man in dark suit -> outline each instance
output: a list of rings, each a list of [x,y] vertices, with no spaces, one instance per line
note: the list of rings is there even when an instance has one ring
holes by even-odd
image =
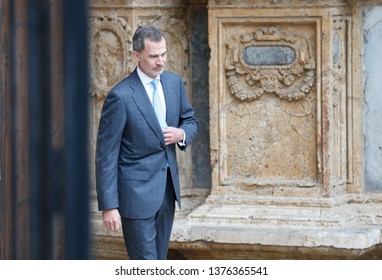
[[[196,136],[198,124],[194,116],[194,111],[188,100],[182,79],[176,74],[164,71],[167,53],[166,42],[162,32],[151,26],[145,26],[137,29],[133,37],[133,55],[138,64],[134,72],[115,86],[106,97],[102,110],[97,140],[96,157],[96,185],[99,209],[102,213],[104,226],[110,230],[118,230],[121,223],[126,247],[130,259],[166,259],[175,211],[175,199],[180,204],[180,189],[176,151],[176,146],[184,151]]]

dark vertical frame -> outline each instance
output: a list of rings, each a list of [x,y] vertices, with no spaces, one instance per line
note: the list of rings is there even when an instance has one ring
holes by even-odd
[[[51,78],[50,73],[50,27],[49,0],[30,0],[28,4],[29,30],[28,36],[29,54],[29,136],[30,158],[29,162],[30,190],[30,199],[31,207],[30,212],[31,246],[31,259],[52,259],[52,227],[54,198],[52,196],[54,185],[51,179],[52,170],[54,164],[51,160],[52,156],[52,149],[50,140],[51,134],[51,93],[50,82]]]
[[[16,137],[16,112],[17,108],[16,103],[16,96],[17,92],[15,86],[16,82],[15,77],[15,67],[16,59],[14,50],[15,48],[16,22],[17,22],[15,10],[15,3],[11,1],[10,4],[10,29],[11,33],[10,48],[10,68],[9,68],[11,80],[10,92],[11,124],[11,138],[12,143],[10,145],[11,149],[11,172],[12,176],[11,178],[12,182],[11,184],[12,188],[10,192],[12,199],[10,202],[11,206],[12,224],[11,223],[12,233],[11,246],[12,254],[12,258],[17,258],[18,256],[17,248],[16,244],[18,228],[17,218],[17,191],[15,187],[17,178],[16,171],[17,166],[16,159],[16,143],[15,145]]]
[[[29,176],[28,172],[29,148],[28,142],[29,134],[29,113],[28,106],[29,102],[28,81],[28,15],[27,10],[28,0],[11,1],[11,32],[12,36],[11,45],[12,58],[11,68],[12,84],[11,86],[12,98],[12,191],[13,199],[12,204],[13,208],[12,215],[13,231],[12,240],[14,240],[13,247],[13,258],[22,259],[28,258],[29,254]]]
[[[11,47],[10,43],[11,39],[10,31],[11,23],[11,9],[9,1],[5,0],[0,0],[0,87],[0,259],[7,259],[12,258],[13,253],[12,249],[13,245],[12,238],[12,189],[12,155],[10,151],[12,150],[11,127],[12,127],[11,114]]]
[[[0,155],[1,159],[0,168],[0,259],[25,259],[29,257],[29,205],[28,164],[28,89],[27,52],[27,0],[11,1],[1,0],[0,5],[0,51],[1,55],[0,72]]]
[[[88,76],[87,53],[88,49],[87,24],[87,0],[0,0],[0,78],[0,206],[0,259],[90,259],[89,207],[88,106]]]
[[[89,176],[88,171],[89,167],[88,146],[88,66],[87,4],[87,1],[81,0],[65,0],[63,3],[63,15],[64,23],[63,27],[64,65],[64,91],[65,121],[65,175],[66,177],[65,194],[66,240],[66,259],[85,259],[89,258],[90,247],[89,228]]]
[[[87,6],[86,1],[75,0],[66,0],[59,3],[49,0],[30,0],[28,4],[29,26],[29,131],[29,142],[30,206],[30,235],[31,259],[54,259],[58,258],[73,259],[88,259],[90,250],[89,222],[88,135],[88,95],[87,64]],[[52,46],[58,47],[52,41],[56,35],[52,33],[53,23],[52,10],[57,15],[62,15],[61,21],[62,35],[63,90],[61,92],[63,96],[59,96],[60,92],[52,88],[52,84],[56,84],[57,80],[52,71],[52,59],[57,58],[57,50],[52,49]],[[53,110],[57,104],[57,99],[63,100],[62,109],[62,117]],[[63,143],[58,143],[54,136],[57,132],[56,128],[63,130]],[[57,121],[64,121],[61,126]]]

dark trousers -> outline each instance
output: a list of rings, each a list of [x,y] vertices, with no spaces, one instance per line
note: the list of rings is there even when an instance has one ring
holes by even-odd
[[[170,171],[168,170],[166,189],[162,204],[156,215],[147,219],[130,219],[122,217],[122,225],[124,238],[127,252],[130,260],[165,260],[167,257],[167,252],[174,220],[175,206],[175,196]]]

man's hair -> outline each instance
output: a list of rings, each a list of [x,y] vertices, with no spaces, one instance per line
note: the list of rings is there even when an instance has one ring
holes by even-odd
[[[164,34],[159,30],[156,28],[152,26],[148,25],[148,26],[139,27],[135,32],[133,36],[133,50],[139,53],[139,52],[143,51],[144,47],[145,47],[144,42],[145,39],[149,39],[151,41],[155,42],[159,42],[164,38]]]

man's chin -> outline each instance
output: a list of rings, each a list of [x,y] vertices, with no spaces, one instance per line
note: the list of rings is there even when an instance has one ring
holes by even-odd
[[[164,70],[165,69],[162,69],[154,72],[158,73],[156,74],[158,75],[162,74]]]
[[[152,70],[150,73],[151,77],[156,77],[163,73],[164,69],[156,71]]]

